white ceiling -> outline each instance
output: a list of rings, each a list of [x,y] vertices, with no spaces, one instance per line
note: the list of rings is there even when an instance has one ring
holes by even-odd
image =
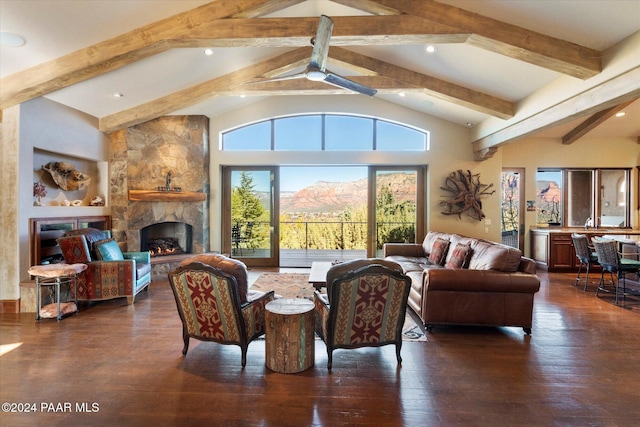
[[[17,33],[27,39],[23,47],[0,47],[0,77],[4,77],[148,24],[207,3],[193,0],[83,0],[0,0],[0,31]],[[218,48],[212,57],[205,56],[200,48],[171,50],[49,94],[48,98],[97,117],[102,117],[128,109],[287,51],[292,48]],[[440,0],[445,3],[505,22],[594,49],[604,50],[640,30],[640,0]],[[425,54],[423,45],[347,47],[351,50],[516,103],[516,104],[560,77],[559,73],[465,44],[440,44],[434,54]],[[460,124],[479,123],[489,117],[485,114],[424,94],[408,94],[404,97],[378,94],[381,99]],[[308,0],[272,15],[277,17],[359,15],[363,12],[325,0]],[[636,137],[640,135],[640,100],[625,109],[627,115],[621,119],[611,119],[591,132],[587,136],[623,136]],[[212,117],[264,98],[258,97],[218,97],[173,113],[203,114]],[[543,132],[541,136],[563,136],[583,119]],[[125,94],[121,99],[112,97],[115,92]],[[357,95],[325,95],[330,96],[361,96]]]

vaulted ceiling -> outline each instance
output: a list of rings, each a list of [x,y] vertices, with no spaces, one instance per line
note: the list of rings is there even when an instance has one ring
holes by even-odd
[[[320,13],[328,15],[335,21],[329,54],[329,69],[378,90],[377,98],[470,127],[476,159],[489,158],[498,146],[528,135],[563,137],[563,143],[572,143],[587,135],[640,137],[640,18],[640,0],[545,1],[470,0],[304,0],[128,1],[124,2],[47,0],[30,2],[4,0],[0,2],[0,31],[19,34],[28,41],[21,47],[2,46],[0,52],[0,110],[42,95],[99,118],[100,130],[110,132],[168,114],[203,114],[211,117],[272,96],[326,95],[335,97],[360,96],[327,84],[304,79],[264,82],[268,78],[299,72],[307,65],[311,52],[310,38],[315,34]],[[624,119],[611,119],[621,109],[627,113]],[[214,48],[213,56],[204,56],[203,48]],[[436,46],[433,54],[425,52],[425,45]],[[115,92],[125,94],[120,98],[111,97]]]

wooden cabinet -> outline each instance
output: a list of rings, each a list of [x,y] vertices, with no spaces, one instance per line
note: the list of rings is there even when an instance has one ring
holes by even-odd
[[[31,218],[30,224],[31,265],[35,265],[55,263],[59,263],[64,261],[56,239],[62,236],[68,231],[80,228],[86,228],[90,227],[102,230],[107,230],[111,228],[111,216],[85,216],[83,217],[39,218]]]
[[[532,257],[541,268],[551,271],[556,271],[571,270],[577,267],[575,251],[572,244],[571,233],[561,233],[536,230],[532,230],[531,235],[531,251]]]
[[[573,232],[586,234],[589,238],[597,236],[602,236],[606,234],[625,234],[636,235],[640,234],[638,231],[622,230],[619,232],[614,232],[603,230],[595,230],[547,229],[535,229],[531,231],[531,256],[540,268],[546,269],[551,272],[573,271],[577,271],[579,265],[571,237]]]
[[[551,234],[549,241],[549,253],[548,268],[550,271],[571,270],[577,267],[576,262],[577,260],[574,247],[573,246],[571,234],[559,233],[557,234]]]

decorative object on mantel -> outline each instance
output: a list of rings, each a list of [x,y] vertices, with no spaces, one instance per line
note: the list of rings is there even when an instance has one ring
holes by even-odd
[[[63,190],[67,191],[86,190],[92,178],[86,174],[76,170],[74,166],[66,162],[51,162],[41,167],[42,169],[48,172],[51,176],[56,184]]]
[[[103,197],[97,196],[90,201],[90,206],[104,206],[105,204]]]
[[[77,200],[70,201],[65,199],[61,203],[61,205],[69,207],[70,206],[77,207],[82,206],[82,200],[77,199]]]
[[[172,186],[172,174],[170,170],[167,174],[166,179],[165,186],[158,186],[158,191],[165,192],[180,192],[182,191],[181,187],[176,187]]]
[[[44,185],[41,181],[36,181],[38,182],[34,182],[33,189],[33,196],[36,197],[36,201],[34,202],[34,206],[42,206],[42,200],[40,200],[48,194]]]
[[[493,186],[493,184],[481,184],[479,174],[472,174],[470,170],[465,171],[458,170],[451,173],[445,180],[445,185],[440,188],[453,194],[453,198],[446,201],[440,201],[439,205],[445,209],[441,213],[444,215],[457,215],[461,218],[463,212],[468,212],[469,216],[480,221],[485,217],[482,208],[481,197],[495,193],[495,190],[489,191]]]

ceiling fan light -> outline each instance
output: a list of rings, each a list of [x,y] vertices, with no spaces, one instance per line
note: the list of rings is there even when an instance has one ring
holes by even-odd
[[[317,70],[311,70],[306,73],[306,77],[308,80],[315,81],[324,81],[326,77],[326,75],[323,71]]]
[[[20,47],[26,45],[26,40],[21,36],[17,34],[9,32],[2,31],[0,34],[0,45],[10,47]]]

